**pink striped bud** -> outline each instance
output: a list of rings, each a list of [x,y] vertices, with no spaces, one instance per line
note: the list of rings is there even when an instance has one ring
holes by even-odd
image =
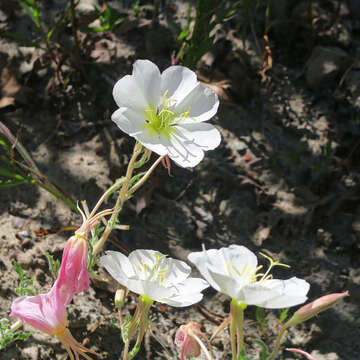
[[[349,295],[347,291],[346,292],[329,294],[321,297],[310,303],[303,306],[298,310],[294,314],[290,320],[286,324],[287,326],[291,326],[308,320],[321,312],[333,306],[339,301],[345,297]]]
[[[60,293],[63,297],[63,301],[67,306],[71,301],[74,294],[88,290],[89,286],[89,274],[87,268],[88,246],[86,237],[82,234],[76,234],[67,240],[62,256],[62,260],[57,279],[54,285],[59,289]]]

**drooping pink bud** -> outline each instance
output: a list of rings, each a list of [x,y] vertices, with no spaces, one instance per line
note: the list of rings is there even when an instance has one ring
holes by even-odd
[[[316,360],[315,358],[306,352],[302,350],[294,348],[286,348],[287,352],[288,351],[299,353],[303,355],[309,360]]]
[[[62,256],[62,260],[57,279],[54,285],[60,290],[60,294],[63,298],[63,302],[67,305],[71,302],[74,294],[88,290],[89,286],[89,274],[87,268],[88,244],[85,235],[76,233],[67,240]]]
[[[60,292],[59,288],[54,285],[48,293],[34,296],[25,296],[15,299],[11,306],[11,316],[19,318],[24,323],[26,323],[43,332],[53,336],[56,336],[68,353],[71,359],[74,359],[74,354],[76,359],[79,359],[79,354],[87,359],[91,359],[86,353],[90,353],[97,356],[98,354],[86,348],[75,340],[67,328],[66,307],[63,296]]]
[[[11,306],[11,316],[19,318],[23,323],[27,323],[35,328],[39,329],[41,331],[51,335],[56,335],[64,333],[67,324],[65,306],[57,288],[53,286],[53,288],[47,293],[34,296],[26,296],[20,297],[14,300]]]
[[[197,323],[193,322],[189,322],[189,323],[185,325],[181,325],[176,333],[175,338],[175,344],[180,347],[181,359],[193,357],[198,357],[201,351],[201,347],[198,340],[201,333],[201,325]]]
[[[310,303],[303,306],[298,310],[294,314],[290,320],[286,324],[287,326],[291,326],[305,321],[313,317],[323,311],[331,307],[346,296],[349,296],[349,294],[346,290],[346,292],[329,294],[321,297]]]

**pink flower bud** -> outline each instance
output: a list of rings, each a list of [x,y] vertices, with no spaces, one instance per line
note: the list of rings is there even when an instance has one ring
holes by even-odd
[[[53,286],[53,288],[46,294],[41,294],[34,296],[25,296],[15,299],[11,306],[11,316],[19,318],[23,323],[27,323],[43,332],[52,335],[58,335],[63,333],[66,329],[66,312],[64,303],[62,301],[62,297],[57,288]]]
[[[177,332],[175,336],[175,344],[180,348],[181,356],[181,360],[185,358],[196,357],[200,355],[201,349],[200,345],[198,341],[195,337],[199,338],[201,334],[201,325],[194,322],[190,322],[186,325],[181,325]]]
[[[321,297],[310,303],[303,306],[293,314],[292,318],[285,324],[288,326],[294,325],[305,321],[313,317],[319,313],[331,307],[343,298],[349,295],[347,291],[343,293],[335,293],[326,295]]]
[[[71,359],[77,358],[78,360],[80,355],[88,359],[92,359],[84,353],[90,353],[97,356],[98,354],[84,347],[74,339],[67,327],[66,308],[66,304],[63,302],[64,298],[60,292],[60,290],[55,283],[51,290],[47,293],[34,296],[25,296],[15,299],[11,306],[11,312],[10,316],[18,317],[23,323],[26,323],[43,332],[57,337],[68,353]]]
[[[64,251],[63,252],[61,265],[58,273],[58,277],[54,285],[59,288],[60,293],[63,297],[63,301],[67,306],[71,301],[74,294],[79,292],[88,290],[89,286],[89,274],[87,268],[88,246],[87,239],[83,234],[76,234],[69,238],[65,245]]]

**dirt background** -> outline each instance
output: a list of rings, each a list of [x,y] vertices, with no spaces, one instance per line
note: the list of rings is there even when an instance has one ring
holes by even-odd
[[[306,279],[311,285],[309,301],[331,292],[349,291],[351,296],[309,322],[290,329],[282,347],[297,347],[307,351],[319,360],[358,360],[360,351],[360,272],[359,268],[360,240],[360,5],[358,1],[296,1],[276,0],[271,9],[272,26],[269,35],[273,65],[262,77],[259,73],[263,63],[265,17],[263,4],[254,16],[244,39],[243,25],[247,16],[241,11],[216,29],[216,41],[211,51],[203,57],[199,65],[199,77],[216,88],[221,98],[220,110],[212,121],[222,133],[222,144],[215,150],[207,153],[203,163],[190,171],[173,165],[171,178],[160,166],[146,185],[126,206],[120,218],[122,223],[131,225],[130,231],[114,231],[108,249],[152,248],[186,261],[187,253],[200,249],[202,243],[209,249],[241,243],[256,252],[264,251],[292,267],[288,270],[277,269],[273,275],[282,278],[294,276]],[[87,77],[84,82],[78,69],[64,63],[67,85],[54,85],[54,70],[49,59],[36,49],[0,38],[1,98],[12,97],[16,100],[0,108],[1,121],[20,137],[43,173],[58,183],[75,199],[86,199],[91,207],[114,180],[124,173],[134,142],[111,122],[110,115],[116,108],[111,95],[114,82],[131,71],[135,59],[151,59],[163,70],[171,64],[171,52],[179,48],[177,26],[185,27],[188,1],[167,1],[161,10],[158,25],[154,25],[154,7],[152,2],[142,2],[135,12],[130,1],[108,1],[109,5],[119,10],[127,19],[113,31],[99,35],[80,33],[84,46],[83,62]],[[13,271],[12,260],[16,259],[44,293],[52,285],[52,280],[44,253],[48,252],[60,258],[64,243],[72,232],[63,232],[40,238],[35,235],[34,229],[80,225],[80,218],[61,202],[35,186],[25,185],[0,191],[0,317],[8,317],[11,302],[16,298],[17,274]],[[68,311],[69,328],[77,340],[87,339],[89,347],[101,354],[101,359],[121,359],[122,345],[113,307],[113,293],[93,283],[89,292],[76,296]],[[201,322],[207,335],[211,335],[217,325],[202,314],[199,307],[177,309],[156,305],[151,312],[153,336],[147,337],[138,359],[179,359],[173,340],[176,329],[189,320]],[[0,353],[1,359],[66,359],[65,352],[53,338],[35,331],[27,341],[15,343]],[[0,4],[0,27],[34,40],[36,29],[15,1],[2,0]],[[208,289],[201,306],[216,314],[213,320],[219,320],[229,312],[229,299]],[[213,343],[214,359],[231,359],[228,333],[224,331]],[[63,8],[65,0],[52,0],[43,3],[43,17],[49,21]],[[278,329],[274,312],[266,312],[269,330],[261,334],[264,341],[271,345]],[[256,334],[254,321],[248,321],[245,327],[245,340],[253,359],[258,348],[252,342]],[[71,50],[71,36],[66,29],[56,39]],[[79,13],[87,15],[96,1],[80,1]],[[255,310],[250,306],[246,311],[247,320],[255,320]],[[299,357],[284,351],[278,359],[295,359]],[[130,296],[125,307],[131,311],[137,298]]]

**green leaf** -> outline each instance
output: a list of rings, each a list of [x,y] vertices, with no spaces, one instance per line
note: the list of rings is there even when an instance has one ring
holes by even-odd
[[[30,17],[36,26],[37,28],[41,28],[40,19],[39,20],[40,14],[36,6],[35,1],[34,3],[30,3],[30,6],[24,1],[19,0],[21,5],[25,11]]]

